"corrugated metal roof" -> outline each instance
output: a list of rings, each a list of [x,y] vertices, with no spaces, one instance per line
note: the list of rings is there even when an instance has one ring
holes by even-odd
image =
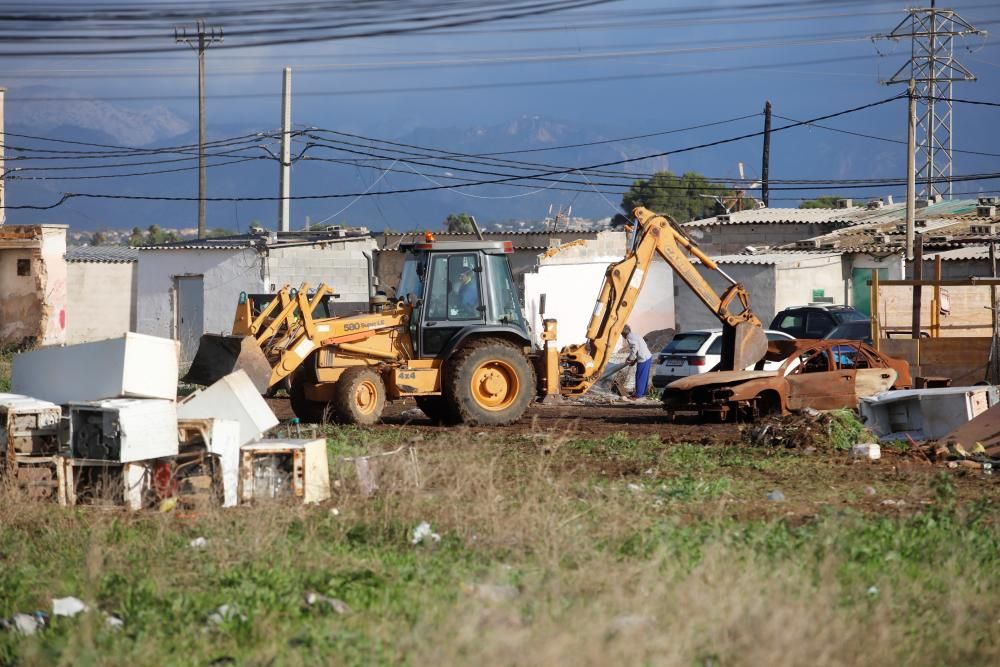
[[[771,265],[776,264],[785,265],[811,259],[822,259],[839,258],[841,253],[796,251],[788,251],[786,252],[772,252],[753,254],[737,254],[716,256],[711,259],[719,264]]]
[[[362,227],[364,231],[338,230],[279,232],[254,233],[233,235],[199,239],[190,239],[154,245],[138,246],[141,251],[160,250],[235,250],[256,247],[278,248],[290,246],[313,245],[371,239],[372,235]]]
[[[924,261],[933,260],[940,256],[943,261],[988,259],[989,255],[989,250],[988,246],[976,245],[974,246],[969,246],[928,254],[925,252],[924,257]]]
[[[698,227],[732,224],[824,224],[858,225],[901,220],[905,217],[905,203],[894,203],[876,208],[860,206],[844,209],[823,208],[815,209],[783,208],[764,208],[735,212],[725,215],[684,223],[681,227]],[[922,208],[916,208],[915,219],[929,219],[943,216],[954,217],[960,216],[964,218],[975,213],[978,199],[964,199],[938,202]]]
[[[72,263],[81,263],[85,262],[96,263],[129,263],[136,262],[138,258],[138,248],[125,246],[104,245],[100,246],[88,246],[70,247],[65,254],[65,261]]]
[[[139,251],[181,250],[236,250],[255,247],[254,239],[248,238],[236,239],[224,238],[217,238],[213,239],[196,239],[153,245],[137,246]]]

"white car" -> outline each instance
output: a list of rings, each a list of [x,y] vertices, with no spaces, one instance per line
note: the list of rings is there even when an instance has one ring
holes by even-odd
[[[671,341],[654,360],[652,383],[654,387],[661,388],[679,378],[708,372],[721,361],[722,341],[722,328],[714,328],[677,333]],[[795,338],[781,331],[765,330],[767,340],[792,340]],[[782,362],[765,362],[764,370],[773,370],[778,368]]]

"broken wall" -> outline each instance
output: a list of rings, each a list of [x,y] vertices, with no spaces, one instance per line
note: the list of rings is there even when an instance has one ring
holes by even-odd
[[[122,336],[126,332],[135,330],[136,314],[136,300],[137,262],[84,262],[74,261],[67,264],[68,280],[68,296],[66,324],[66,344],[73,344],[100,340]]]
[[[9,345],[56,345],[64,343],[66,338],[67,270],[64,256],[66,249],[66,225],[6,225],[0,228],[0,344]]]

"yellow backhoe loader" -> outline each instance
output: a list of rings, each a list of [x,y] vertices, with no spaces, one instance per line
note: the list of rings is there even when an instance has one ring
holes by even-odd
[[[408,246],[395,301],[372,300],[371,312],[343,317],[317,318],[306,291],[299,289],[270,321],[278,327],[262,326],[234,329],[253,342],[241,342],[241,351],[268,357],[267,368],[236,358],[235,363],[256,374],[259,386],[274,387],[288,380],[292,409],[301,420],[367,424],[378,422],[386,400],[412,396],[427,416],[445,423],[500,425],[519,420],[532,399],[583,394],[601,377],[646,279],[647,269],[658,253],[725,326],[723,369],[750,367],[765,355],[767,343],[759,321],[749,307],[748,295],[667,218],[640,207],[633,211],[636,223],[626,257],[608,268],[586,335],[587,342],[556,350],[556,321],[545,319],[542,351],[533,347],[506,255],[513,251],[510,241],[438,242],[428,233],[423,242]],[[724,276],[730,284],[720,297],[692,264],[691,257]],[[212,363],[216,376],[224,374],[227,363]],[[236,322],[247,322],[245,311]],[[316,292],[329,293],[325,285]]]

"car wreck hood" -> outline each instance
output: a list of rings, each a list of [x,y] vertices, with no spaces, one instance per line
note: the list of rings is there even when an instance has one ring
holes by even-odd
[[[778,371],[751,370],[753,371],[741,370],[743,371],[715,371],[681,378],[669,384],[667,389],[688,390],[702,386],[740,382],[761,378],[777,377]]]

